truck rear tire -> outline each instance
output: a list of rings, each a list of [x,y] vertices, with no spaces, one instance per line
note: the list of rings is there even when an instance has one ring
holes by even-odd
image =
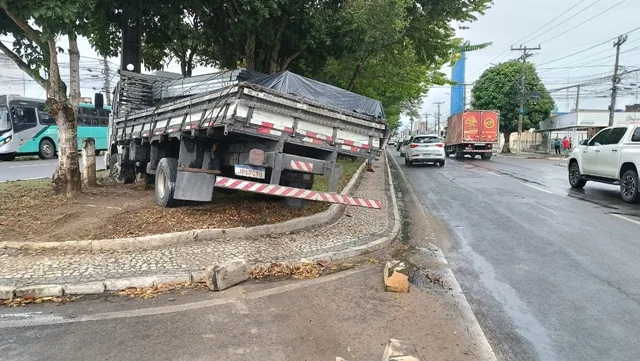
[[[178,203],[174,198],[177,174],[177,170],[178,160],[173,158],[162,158],[159,162],[156,172],[155,181],[155,195],[157,204],[162,207],[172,207]]]
[[[455,158],[458,159],[463,159],[464,157],[464,153],[461,151],[456,151],[455,154]]]
[[[627,170],[623,175],[621,179],[620,186],[620,192],[623,200],[628,203],[637,203],[640,199],[639,179],[636,170]]]
[[[484,160],[490,160],[492,157],[492,153],[482,153],[481,155],[481,159]]]

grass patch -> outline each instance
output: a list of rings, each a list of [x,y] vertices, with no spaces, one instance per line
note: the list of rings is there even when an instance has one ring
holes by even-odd
[[[9,196],[13,198],[17,196],[21,196],[34,191],[45,190],[52,190],[52,182],[50,178],[44,178],[40,179],[0,182],[0,196],[4,197]]]
[[[41,159],[37,156],[19,156],[15,158],[14,161],[27,161],[37,160]]]
[[[338,188],[338,192],[341,192],[346,186],[362,164],[363,163],[362,159],[353,159],[345,157],[338,157],[337,162],[342,168],[344,173],[340,179]],[[313,190],[326,192],[329,191],[329,177],[325,176],[315,176],[314,179]]]

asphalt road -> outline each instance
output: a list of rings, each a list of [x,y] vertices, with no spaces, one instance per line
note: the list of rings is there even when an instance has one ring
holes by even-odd
[[[583,191],[569,189],[565,161],[495,157],[490,161],[449,159],[444,168],[429,166],[403,168],[423,204],[446,226],[452,246],[444,252],[499,359],[515,360],[637,360],[640,353],[640,268],[640,207],[623,203],[618,193],[618,187],[589,183]]]
[[[31,179],[51,177],[56,169],[58,159],[51,159],[49,160],[40,160],[18,161],[6,162],[0,161],[0,182]],[[97,170],[105,169],[104,157],[99,155],[96,159]]]

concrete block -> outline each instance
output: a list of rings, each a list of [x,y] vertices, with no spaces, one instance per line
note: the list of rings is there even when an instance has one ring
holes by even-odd
[[[419,361],[419,358],[417,350],[415,346],[409,342],[395,339],[390,339],[387,344],[382,360],[385,361]]]
[[[408,293],[410,288],[410,284],[408,280],[408,276],[401,272],[406,270],[405,264],[396,260],[386,262],[384,269],[383,275],[385,291],[390,292],[397,292]]]
[[[206,282],[209,288],[214,291],[220,291],[245,281],[249,278],[251,269],[246,260],[235,260],[218,265],[207,269],[207,275]]]
[[[167,275],[163,275],[153,276],[154,280],[153,285],[155,286],[159,286],[163,284],[171,284],[188,283],[192,283],[192,276],[188,272],[184,274]]]
[[[16,288],[15,293],[15,297],[20,297],[29,296],[40,297],[63,296],[63,289],[62,285],[34,285],[32,286],[27,286]]]
[[[13,286],[0,286],[0,299],[13,299],[15,290],[16,288]]]
[[[64,294],[73,295],[81,295],[100,294],[105,291],[105,284],[102,282],[89,282],[85,283],[67,284],[63,285]]]
[[[133,277],[129,278],[107,279],[104,283],[106,290],[110,291],[114,291],[121,290],[131,287],[141,288],[145,287],[149,287],[153,286],[155,278],[153,277]]]

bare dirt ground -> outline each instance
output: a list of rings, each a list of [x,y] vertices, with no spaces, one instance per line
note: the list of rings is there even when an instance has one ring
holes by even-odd
[[[0,183],[0,241],[60,241],[104,239],[139,236],[196,229],[246,227],[280,222],[321,212],[329,208],[327,203],[312,202],[305,208],[295,208],[285,207],[281,199],[262,197],[244,192],[229,194],[215,193],[213,203],[192,204],[176,208],[162,208],[156,205],[153,189],[139,190],[130,185],[119,185],[103,180],[98,188],[86,189],[77,199],[69,200],[53,193],[49,179]],[[342,159],[338,161],[345,171],[341,180],[340,190],[346,185],[360,165],[360,161]],[[325,177],[317,177],[313,189],[324,190],[328,183]]]

